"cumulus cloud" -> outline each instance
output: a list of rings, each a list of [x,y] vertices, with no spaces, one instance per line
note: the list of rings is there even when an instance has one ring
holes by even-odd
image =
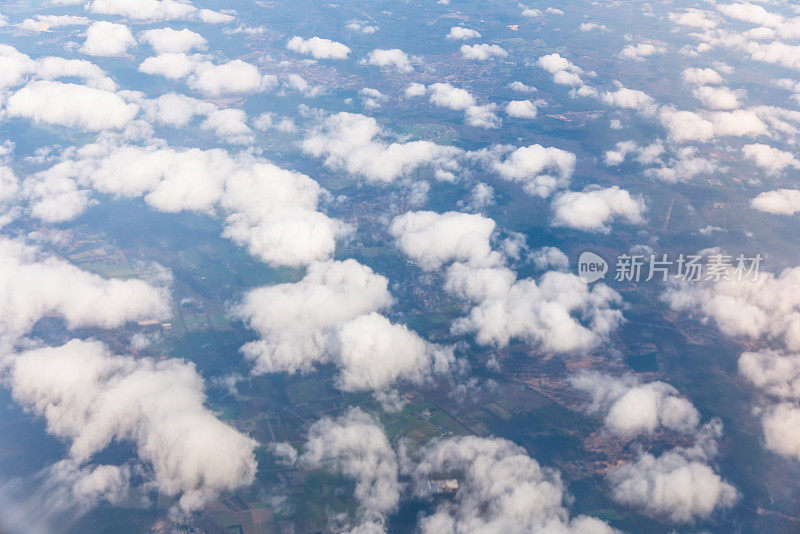
[[[57,317],[64,320],[68,328],[89,327],[113,328],[122,326],[129,321],[151,318],[164,318],[169,315],[166,291],[139,280],[107,280],[97,275],[83,271],[67,262],[41,253],[38,249],[4,237],[0,242],[0,285],[3,289],[0,301],[0,340],[8,342],[26,334],[40,318]]]
[[[715,131],[713,123],[692,112],[686,111],[679,111],[672,109],[664,108],[659,114],[659,119],[662,125],[667,129],[670,140],[680,143],[690,141],[709,141],[714,137]]]
[[[383,390],[401,379],[419,383],[435,372],[447,372],[453,352],[428,343],[404,326],[394,324],[376,312],[392,304],[387,278],[376,274],[369,268],[350,260],[312,264],[302,281],[251,290],[234,310],[261,338],[243,346],[242,351],[254,364],[254,373],[290,372],[309,372],[317,363],[334,363],[340,370],[336,385],[346,391]]]
[[[410,212],[395,218],[390,226],[390,231],[401,249],[426,269],[437,269],[451,263],[446,272],[445,290],[474,304],[469,314],[453,322],[452,331],[456,334],[475,334],[478,344],[504,347],[514,338],[539,346],[544,350],[556,352],[582,351],[597,346],[622,320],[621,312],[612,308],[619,303],[619,296],[602,283],[591,288],[574,275],[556,272],[546,272],[537,283],[534,279],[517,280],[514,272],[503,266],[505,260],[501,254],[491,249],[490,238],[495,221],[475,214]]]
[[[342,169],[351,174],[361,176],[369,181],[389,183],[424,166],[451,167],[455,164],[454,159],[460,152],[457,148],[444,146],[428,141],[388,142],[381,139],[383,132],[374,118],[342,112],[326,118],[306,136],[302,143],[303,151],[316,157],[324,157],[325,166],[335,169]]]
[[[422,96],[426,94],[427,89],[425,85],[415,82],[408,85],[404,92],[405,96],[411,98]]]
[[[739,108],[738,96],[736,92],[724,87],[718,87],[700,86],[693,89],[693,94],[707,109],[714,110],[731,110]]]
[[[566,506],[566,487],[557,471],[542,467],[520,447],[505,439],[465,436],[445,439],[431,444],[421,452],[421,459],[414,469],[414,475],[419,480],[426,480],[441,473],[462,472],[454,498],[438,504],[433,513],[421,518],[419,526],[422,533],[429,534],[447,532],[558,532],[571,533],[588,532],[609,534],[616,531],[606,523],[596,518],[582,515],[571,518]]]
[[[359,505],[356,518],[357,524],[350,532],[382,532],[387,515],[397,509],[400,496],[400,485],[398,481],[398,463],[396,455],[380,424],[370,416],[358,408],[353,408],[336,419],[324,418],[313,424],[309,430],[303,453],[298,460],[301,465],[314,468],[322,468],[354,479],[356,484],[354,493]]]
[[[83,54],[94,56],[124,56],[127,52],[128,48],[137,44],[128,26],[104,21],[93,22],[87,30],[86,35],[86,40],[79,50]]]
[[[741,355],[738,362],[739,373],[750,383],[770,398],[779,401],[768,405],[761,415],[764,445],[768,450],[787,457],[800,459],[800,439],[797,432],[797,426],[800,422],[800,358],[799,354],[788,354],[777,351],[766,350],[759,352],[746,352]]]
[[[218,96],[231,94],[259,92],[271,88],[277,83],[277,79],[274,75],[262,74],[254,65],[238,59],[216,64],[197,54],[191,56],[183,53],[162,53],[157,56],[146,58],[139,67],[140,71],[147,74],[164,76],[169,79],[185,79],[191,88],[210,96]]]
[[[620,303],[620,296],[604,285],[596,285],[590,289],[583,281],[571,274],[549,271],[542,276],[538,282],[532,279],[517,280],[504,292],[500,291],[501,298],[490,298],[480,301],[467,316],[456,321],[453,325],[454,333],[474,333],[479,344],[502,347],[507,345],[512,338],[533,344],[548,352],[581,352],[597,347],[622,320],[621,312],[613,308]],[[496,277],[504,273],[496,270],[482,273],[485,283],[491,280],[497,283]]]
[[[407,213],[394,218],[390,226],[390,231],[403,253],[412,258],[424,269],[433,270],[453,261],[466,262],[478,267],[497,265],[500,261],[500,255],[492,250],[490,239],[495,227],[495,222],[491,219],[475,214],[452,212],[440,214],[427,211]]]
[[[648,151],[647,147],[640,152],[639,161],[660,162],[661,166],[644,170],[647,177],[654,177],[669,183],[688,180],[703,174],[710,175],[720,168],[716,160],[697,156],[697,147],[680,147],[665,165],[656,155],[654,160],[650,160],[646,155]],[[660,144],[654,144],[659,151],[659,156],[664,150]]]
[[[181,30],[177,30],[168,28],[146,30],[140,34],[140,40],[149,44],[156,53],[184,53],[194,50],[200,50],[205,49],[207,42],[205,38],[200,34],[185,28]]]
[[[244,319],[247,325],[263,339],[246,344],[242,350],[256,364],[256,371],[262,373],[283,371],[294,372],[310,370],[315,363],[330,358],[330,347],[337,327],[357,317],[388,307],[392,302],[387,279],[352,259],[339,262],[311,263],[305,276],[300,282],[275,285],[251,290],[235,309],[235,314]]]
[[[366,21],[352,20],[345,25],[348,30],[358,32],[364,34],[373,34],[377,32],[379,28],[377,26]]]
[[[476,60],[486,60],[497,57],[498,58],[503,58],[508,56],[508,52],[498,45],[480,44],[473,45],[461,45],[460,52],[465,59]]]
[[[663,46],[650,43],[638,43],[636,44],[631,44],[624,47],[620,54],[620,58],[637,61],[644,61],[646,57],[662,54],[666,53],[666,48]]]
[[[633,196],[627,191],[616,186],[612,186],[604,189],[588,188],[581,192],[563,192],[554,197],[551,207],[553,211],[552,225],[557,226],[563,226],[588,231],[610,233],[610,223],[617,219],[622,219],[631,224],[640,224],[644,222],[643,214],[646,208],[642,198]]]
[[[469,92],[464,89],[458,88],[446,83],[435,83],[428,87],[430,101],[437,106],[455,110],[465,110],[476,104],[474,97]]]
[[[507,114],[511,117],[515,118],[532,119],[536,118],[538,110],[535,104],[529,100],[522,100],[518,101],[511,101],[507,104],[505,109]]]
[[[800,436],[796,430],[800,424],[800,407],[795,403],[778,403],[768,408],[762,419],[762,426],[766,448],[778,454],[800,460]]]
[[[747,160],[751,161],[759,167],[765,170],[770,174],[776,174],[781,172],[788,168],[796,169],[800,169],[800,161],[797,160],[792,153],[780,150],[765,144],[749,144],[742,147],[742,153]]]
[[[638,508],[646,514],[676,523],[687,523],[709,517],[714,511],[732,507],[738,498],[737,490],[716,473],[706,462],[716,453],[716,440],[721,433],[721,422],[714,420],[702,428],[697,437],[697,443],[691,448],[676,447],[658,456],[642,452],[636,461],[614,468],[606,474],[606,479],[611,488],[611,495],[615,501]]]
[[[700,419],[699,414],[690,401],[681,396],[675,388],[663,382],[642,383],[634,374],[615,377],[594,372],[584,372],[572,377],[570,381],[573,386],[588,393],[592,399],[590,410],[603,416],[605,428],[613,433],[630,439],[641,434],[652,434],[661,427],[683,433],[692,433],[697,429]]]
[[[465,89],[455,87],[447,83],[438,82],[430,85],[427,89],[430,102],[439,107],[455,110],[463,110],[465,114],[465,122],[472,126],[487,128],[497,128],[502,123],[495,113],[496,105],[491,103],[482,105],[477,104],[474,97]]]
[[[105,15],[118,15],[133,20],[162,20],[181,19],[198,20],[202,22],[214,24],[230,22],[235,18],[229,15],[208,9],[198,9],[186,0],[92,0],[85,5],[88,12]]]
[[[715,85],[723,83],[724,80],[718,72],[710,68],[687,68],[682,73],[682,78],[684,82],[688,84],[705,85]]]
[[[680,25],[700,29],[712,29],[717,26],[717,22],[713,13],[711,12],[690,8],[681,13],[669,13],[670,20]]]
[[[310,55],[316,59],[346,59],[350,52],[350,48],[342,43],[314,36],[308,39],[304,39],[298,36],[293,36],[287,43],[287,49],[302,54]]]
[[[487,184],[482,182],[475,185],[470,193],[469,206],[477,210],[495,204],[495,193],[493,188]]]
[[[624,109],[630,109],[638,111],[647,115],[650,115],[656,112],[657,106],[653,98],[645,92],[627,88],[619,84],[615,91],[606,91],[601,96],[602,101],[607,104]]]
[[[447,39],[456,40],[466,40],[473,39],[481,37],[481,33],[475,30],[459,26],[454,26],[456,27],[451,27],[449,32],[446,37]]]
[[[521,147],[508,151],[510,147],[501,146],[491,150],[485,150],[477,154],[487,167],[497,173],[505,180],[520,183],[528,194],[544,197],[551,195],[556,189],[566,187],[569,183],[573,174],[577,157],[572,153],[562,149],[535,144],[525,147]]]
[[[497,108],[496,104],[492,103],[488,104],[471,106],[465,110],[465,123],[471,126],[490,129],[499,128],[502,122],[495,112]]]
[[[37,178],[50,176],[73,180],[106,194],[125,197],[143,196],[148,204],[161,211],[172,212],[187,210],[211,213],[218,206],[226,216],[223,235],[248,248],[250,253],[273,265],[303,265],[330,257],[334,251],[337,238],[349,230],[345,225],[316,211],[323,191],[316,182],[303,174],[285,170],[267,161],[244,153],[234,157],[222,149],[203,150],[199,149],[178,150],[157,144],[147,146],[121,145],[114,142],[99,142],[79,148],[75,158],[67,159],[40,173]]]
[[[757,210],[769,213],[781,215],[793,215],[800,211],[800,190],[779,189],[772,191],[764,192],[755,197],[751,202],[751,206]]]
[[[413,71],[409,58],[406,53],[399,49],[377,49],[370,51],[366,58],[359,61],[364,64],[377,66],[383,68],[387,68],[391,67],[401,72],[407,73]]]
[[[733,268],[727,275],[728,279],[723,278],[718,281],[708,281],[686,285],[675,285],[664,293],[663,298],[674,310],[689,311],[707,320],[713,321],[719,329],[728,335],[753,339],[767,339],[781,344],[790,351],[800,350],[800,296],[794,289],[800,281],[800,267],[786,269],[777,275],[767,272],[759,272],[756,281],[744,271],[741,280]]]
[[[338,379],[339,388],[345,391],[383,390],[399,380],[406,380],[420,384],[434,372],[441,374],[448,371],[453,358],[452,351],[431,345],[405,326],[392,323],[382,315],[373,312],[359,317],[343,325],[338,335],[341,367],[341,373]]]
[[[6,375],[16,401],[46,419],[48,432],[68,442],[70,459],[80,465],[91,462],[92,457],[116,440],[133,442],[139,458],[151,472],[158,489],[166,495],[180,496],[179,505],[185,510],[198,509],[222,492],[252,483],[256,470],[254,441],[216,419],[204,405],[203,382],[193,365],[176,359],[158,361],[113,355],[100,342],[73,340],[61,346],[32,349],[14,356]],[[106,492],[119,486],[118,481],[110,486],[105,481],[97,491]]]
[[[738,372],[755,387],[773,397],[785,400],[800,401],[800,354],[785,354],[778,351],[767,350],[759,352],[746,352],[741,355],[738,361]]]
[[[7,109],[10,116],[27,118],[39,123],[54,124],[72,128],[79,128],[92,131],[111,129],[119,129],[125,126],[137,115],[139,108],[136,104],[127,103],[115,93],[77,84],[48,81],[37,81],[19,90],[8,98]]]
[[[39,14],[34,17],[23,20],[19,25],[20,29],[39,32],[46,31],[56,28],[71,26],[81,26],[88,25],[92,22],[86,17],[70,15],[45,15]]]
[[[554,82],[558,84],[572,86],[581,86],[583,83],[581,77],[583,70],[575,65],[567,59],[556,53],[538,57],[537,64],[546,71],[553,75]]]

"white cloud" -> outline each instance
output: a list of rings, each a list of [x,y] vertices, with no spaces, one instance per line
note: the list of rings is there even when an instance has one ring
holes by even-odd
[[[314,36],[308,39],[304,39],[298,36],[293,36],[287,43],[287,49],[299,53],[310,55],[316,59],[346,59],[350,52],[350,48],[342,43]]]
[[[323,468],[355,479],[355,496],[359,505],[356,519],[358,523],[350,532],[367,534],[382,532],[386,516],[397,509],[400,497],[400,485],[398,481],[398,463],[396,455],[382,428],[376,420],[359,409],[355,407],[336,419],[326,418],[319,420],[310,427],[303,454],[299,458],[299,464],[314,468]]]
[[[364,34],[373,34],[377,32],[379,28],[377,26],[366,21],[352,20],[345,25],[348,30],[358,32]]]
[[[610,432],[628,438],[644,434],[652,434],[661,427],[684,433],[692,433],[697,429],[700,419],[699,414],[690,401],[682,397],[675,388],[663,382],[642,383],[635,375],[627,375],[620,377],[614,377],[594,372],[584,372],[572,377],[570,381],[573,386],[590,394],[592,401],[590,410],[603,416],[605,426]]]
[[[506,112],[510,117],[517,118],[532,119],[536,118],[538,110],[535,104],[529,100],[522,100],[520,101],[510,101],[506,106]]]
[[[405,96],[411,98],[417,97],[425,95],[427,90],[426,86],[420,83],[413,82],[407,86],[404,92]]]
[[[528,93],[536,92],[539,90],[535,87],[531,86],[519,81],[515,81],[509,84],[509,88],[517,92]]]
[[[700,85],[714,85],[723,83],[724,80],[718,72],[710,68],[687,68],[682,73],[682,78],[685,83]]]
[[[187,0],[90,0],[86,5],[87,11],[98,14],[109,15],[118,15],[133,20],[141,21],[148,20],[169,20],[173,19],[196,20],[207,23],[214,24],[230,22],[234,20],[233,16],[208,9],[198,9]]]
[[[782,189],[771,191],[761,193],[751,201],[751,206],[757,210],[769,213],[781,215],[793,215],[800,211],[800,190]]]
[[[259,334],[262,339],[246,344],[241,350],[255,365],[255,372],[264,373],[286,371],[291,373],[310,371],[317,362],[329,361],[335,348],[336,334],[340,326],[360,316],[388,307],[393,301],[388,289],[388,280],[352,259],[311,264],[302,281],[259,288],[249,291],[235,310],[236,315],[243,318],[248,326]]]
[[[253,125],[258,129],[264,131],[272,129],[285,133],[291,133],[297,130],[297,127],[291,118],[281,118],[276,116],[270,112],[265,112],[260,115],[253,121]]]
[[[614,468],[605,475],[611,487],[612,498],[618,502],[641,509],[646,514],[675,523],[688,523],[708,517],[717,510],[732,507],[738,497],[736,489],[718,475],[705,461],[716,453],[716,440],[721,433],[721,423],[715,419],[700,430],[695,446],[688,448],[676,447],[657,457],[649,453],[641,453],[636,461]]]
[[[608,28],[604,25],[596,23],[591,22],[587,23],[581,23],[578,27],[579,31],[585,32],[592,31],[596,29],[603,31],[607,31]]]
[[[57,28],[69,26],[79,26],[88,25],[92,22],[86,17],[69,15],[43,15],[39,14],[32,18],[28,18],[19,24],[20,29],[39,32],[45,31],[49,31],[53,28]]]
[[[632,109],[648,115],[655,113],[657,109],[654,99],[645,92],[631,89],[619,85],[615,91],[607,91],[603,93],[601,98],[604,103],[624,109]]]
[[[640,224],[644,222],[643,214],[646,209],[643,199],[639,197],[634,197],[627,191],[616,186],[602,189],[588,188],[581,192],[563,192],[554,197],[551,206],[554,214],[552,224],[556,226],[564,226],[581,230],[605,233],[610,233],[610,224],[617,219],[622,219],[631,224]]]
[[[406,53],[399,49],[377,49],[370,51],[366,58],[359,61],[364,64],[377,66],[383,68],[393,67],[400,72],[411,72],[413,68]]]
[[[496,45],[483,44],[467,45],[461,45],[460,52],[465,59],[474,60],[486,60],[497,57],[500,58],[508,57],[508,52],[500,46]]]
[[[495,227],[495,222],[491,219],[475,214],[452,212],[440,214],[427,211],[411,212],[395,217],[390,226],[390,231],[403,253],[417,261],[422,268],[429,270],[439,269],[443,265],[452,261],[467,262],[476,267],[498,265],[501,259],[498,253],[492,251],[490,239]]]
[[[59,347],[31,349],[14,356],[8,372],[8,378],[14,399],[46,419],[48,432],[69,442],[69,457],[79,464],[87,463],[114,440],[129,441],[135,445],[138,457],[147,465],[160,491],[167,495],[180,496],[179,504],[185,510],[198,509],[217,496],[220,491],[228,491],[252,483],[256,470],[254,441],[216,419],[204,406],[203,381],[192,365],[176,359],[160,361],[113,355],[100,342],[73,340]],[[105,481],[98,491],[109,491]]]
[[[474,333],[479,344],[505,347],[513,338],[534,345],[545,351],[561,353],[568,352],[583,352],[599,345],[622,320],[620,311],[611,308],[619,301],[619,296],[605,285],[596,285],[590,290],[587,285],[574,275],[548,271],[537,284],[532,278],[516,281],[503,297],[484,300],[474,307],[467,316],[454,322],[452,330],[457,334]]]
[[[451,329],[454,334],[475,333],[478,344],[504,347],[514,338],[536,345],[547,351],[560,352],[585,351],[598,345],[622,320],[621,312],[611,308],[620,302],[619,295],[601,283],[590,288],[575,275],[556,272],[545,273],[538,283],[532,279],[517,280],[513,271],[503,267],[504,257],[491,249],[489,241],[495,222],[479,215],[452,213],[410,212],[395,218],[389,228],[400,248],[426,269],[436,269],[454,261],[447,270],[445,290],[475,304],[468,315],[454,322]]]
[[[140,71],[147,74],[164,76],[170,79],[179,79],[186,78],[188,85],[192,88],[210,96],[218,96],[231,94],[259,92],[268,89],[277,83],[277,79],[274,75],[266,74],[262,75],[254,65],[241,60],[233,60],[219,64],[206,60],[205,56],[167,53],[145,59],[139,67]]]
[[[704,29],[712,29],[716,27],[717,23],[712,12],[689,8],[684,13],[669,13],[669,19],[677,24],[693,28]]]
[[[797,160],[792,153],[780,150],[765,144],[749,144],[742,147],[742,153],[745,158],[761,168],[766,170],[769,174],[776,174],[781,172],[788,168],[796,169],[800,169],[800,161]]]
[[[493,188],[487,184],[481,182],[476,184],[470,193],[470,200],[469,205],[474,209],[481,209],[487,206],[493,205],[495,202],[495,193]]]
[[[659,115],[659,119],[662,125],[667,129],[670,140],[680,143],[688,141],[709,141],[715,136],[715,129],[713,123],[692,112],[686,111],[677,111],[673,109],[662,109]]]
[[[702,102],[707,109],[714,110],[733,110],[739,108],[739,103],[737,93],[725,87],[720,87],[700,86],[693,89],[693,95]]]
[[[262,338],[242,346],[242,351],[254,364],[254,373],[290,372],[309,372],[317,363],[333,363],[340,371],[336,383],[339,388],[348,391],[383,391],[400,381],[419,383],[426,380],[434,373],[447,373],[452,359],[452,350],[429,344],[405,326],[394,324],[377,312],[393,303],[387,288],[388,280],[351,259],[345,261],[312,264],[302,281],[252,289],[234,310]]]
[[[584,71],[565,58],[555,53],[538,58],[537,63],[540,67],[553,75],[554,82],[558,84],[572,86],[581,86],[583,83],[580,76]]]
[[[473,39],[481,37],[481,33],[475,30],[459,26],[454,26],[456,27],[451,27],[449,32],[446,37],[447,39],[456,40],[466,40]]]
[[[337,380],[338,387],[345,391],[384,390],[399,380],[406,380],[415,383],[420,383],[427,379],[434,372],[441,374],[447,372],[453,359],[452,350],[442,349],[426,342],[414,332],[403,325],[394,324],[380,314],[372,312],[358,317],[343,325],[338,334],[341,354],[340,359],[341,373]]]
[[[558,472],[541,466],[520,447],[505,439],[466,436],[449,438],[431,444],[421,452],[421,459],[414,469],[415,479],[423,481],[445,472],[463,473],[453,500],[439,503],[432,514],[421,518],[418,529],[424,534],[468,532],[542,532],[611,534],[616,531],[599,519],[582,515],[570,518],[566,505],[568,501],[566,487]]]
[[[273,265],[299,266],[330,257],[334,251],[337,238],[348,231],[347,226],[316,211],[323,190],[306,175],[281,169],[267,161],[244,153],[234,157],[223,149],[201,149],[177,150],[156,144],[145,147],[104,142],[81,147],[74,159],[68,159],[40,173],[68,178],[107,194],[129,197],[143,196],[148,204],[161,211],[174,212],[189,210],[211,213],[219,206],[226,216],[223,235],[248,248],[251,254]],[[226,127],[224,122],[209,127]]]
[[[508,153],[504,154],[508,147],[500,147],[496,150],[485,151],[481,153],[481,157],[487,166],[499,174],[504,179],[522,184],[524,189],[528,194],[546,197],[552,194],[558,188],[566,187],[569,183],[575,167],[576,161],[575,154],[561,149],[534,144],[526,147],[517,148]]]
[[[713,124],[715,134],[721,136],[740,136],[755,137],[761,135],[766,135],[769,131],[767,126],[758,116],[755,112],[748,110],[738,110],[726,112],[721,111],[709,114],[709,118]]]
[[[762,426],[764,434],[765,445],[767,449],[783,456],[800,459],[800,434],[796,431],[800,423],[800,407],[792,403],[779,403],[768,408],[762,419]]]
[[[94,326],[104,328],[113,328],[122,326],[129,321],[155,317],[164,318],[169,315],[166,291],[139,280],[107,280],[97,275],[83,271],[65,261],[44,255],[35,248],[27,246],[20,242],[4,238],[0,242],[0,285],[2,289],[0,301],[0,340],[7,342],[27,333],[38,320],[47,317],[61,317],[69,328]]]
[[[738,364],[739,373],[757,388],[770,396],[785,400],[800,401],[800,354],[786,354],[776,351],[762,351],[760,352],[745,352],[739,357]]]
[[[569,259],[561,250],[555,247],[546,246],[536,250],[530,254],[530,258],[536,268],[540,270],[554,269],[555,270],[566,270],[569,266]]]
[[[744,273],[741,282],[733,269],[729,274],[730,280],[710,281],[673,286],[664,293],[663,298],[674,310],[687,311],[713,321],[721,331],[728,335],[756,339],[767,339],[780,343],[789,350],[800,350],[800,295],[794,289],[800,281],[800,267],[786,269],[778,275],[761,271],[755,281]],[[745,262],[745,272],[749,263]]]
[[[631,44],[624,47],[620,54],[620,58],[638,61],[644,61],[645,58],[654,55],[666,54],[666,47],[659,45],[655,45],[651,43],[638,43],[636,44]]]
[[[471,126],[490,129],[494,129],[499,128],[502,122],[495,112],[497,108],[496,104],[491,103],[487,104],[471,106],[465,110],[465,123]]]
[[[343,169],[352,174],[362,176],[370,181],[389,183],[424,166],[453,166],[454,158],[461,152],[457,149],[436,144],[430,141],[388,142],[381,140],[382,131],[374,118],[342,112],[328,117],[305,137],[302,145],[303,151],[316,157],[324,157],[326,166],[335,169]]]
[[[643,163],[652,163],[657,162],[662,164],[662,166],[645,170],[645,175],[649,177],[655,177],[666,182],[673,183],[688,180],[702,174],[711,175],[719,169],[719,163],[714,159],[697,157],[697,147],[679,147],[674,156],[669,159],[667,164],[663,164],[659,156],[664,152],[663,145],[657,142],[640,150],[639,160]]]
[[[72,128],[80,128],[92,131],[123,128],[138,114],[139,106],[127,103],[115,93],[81,85],[48,81],[37,81],[19,90],[8,98],[7,109],[10,116],[27,118],[39,123],[55,124]]]
[[[194,49],[199,50],[205,49],[207,42],[203,36],[195,32],[185,28],[181,30],[177,30],[168,28],[146,30],[140,34],[140,39],[144,42],[149,43],[156,53],[183,53],[188,52]]]
[[[128,26],[104,21],[93,22],[87,30],[86,35],[86,40],[79,50],[83,54],[94,56],[122,56],[126,55],[128,48],[137,44]]]
[[[455,110],[465,110],[476,104],[474,97],[469,92],[464,89],[458,88],[446,83],[434,83],[428,87],[430,101],[437,106]]]
[[[43,80],[53,80],[61,78],[72,77],[83,79],[88,86],[107,91],[115,91],[117,88],[116,83],[100,68],[96,65],[86,60],[66,59],[59,57],[47,56],[37,60],[35,67],[37,77]]]
[[[636,151],[640,147],[633,141],[626,141],[616,142],[614,150],[606,151],[604,155],[604,163],[609,166],[614,166],[619,165],[624,162],[628,154]]]

